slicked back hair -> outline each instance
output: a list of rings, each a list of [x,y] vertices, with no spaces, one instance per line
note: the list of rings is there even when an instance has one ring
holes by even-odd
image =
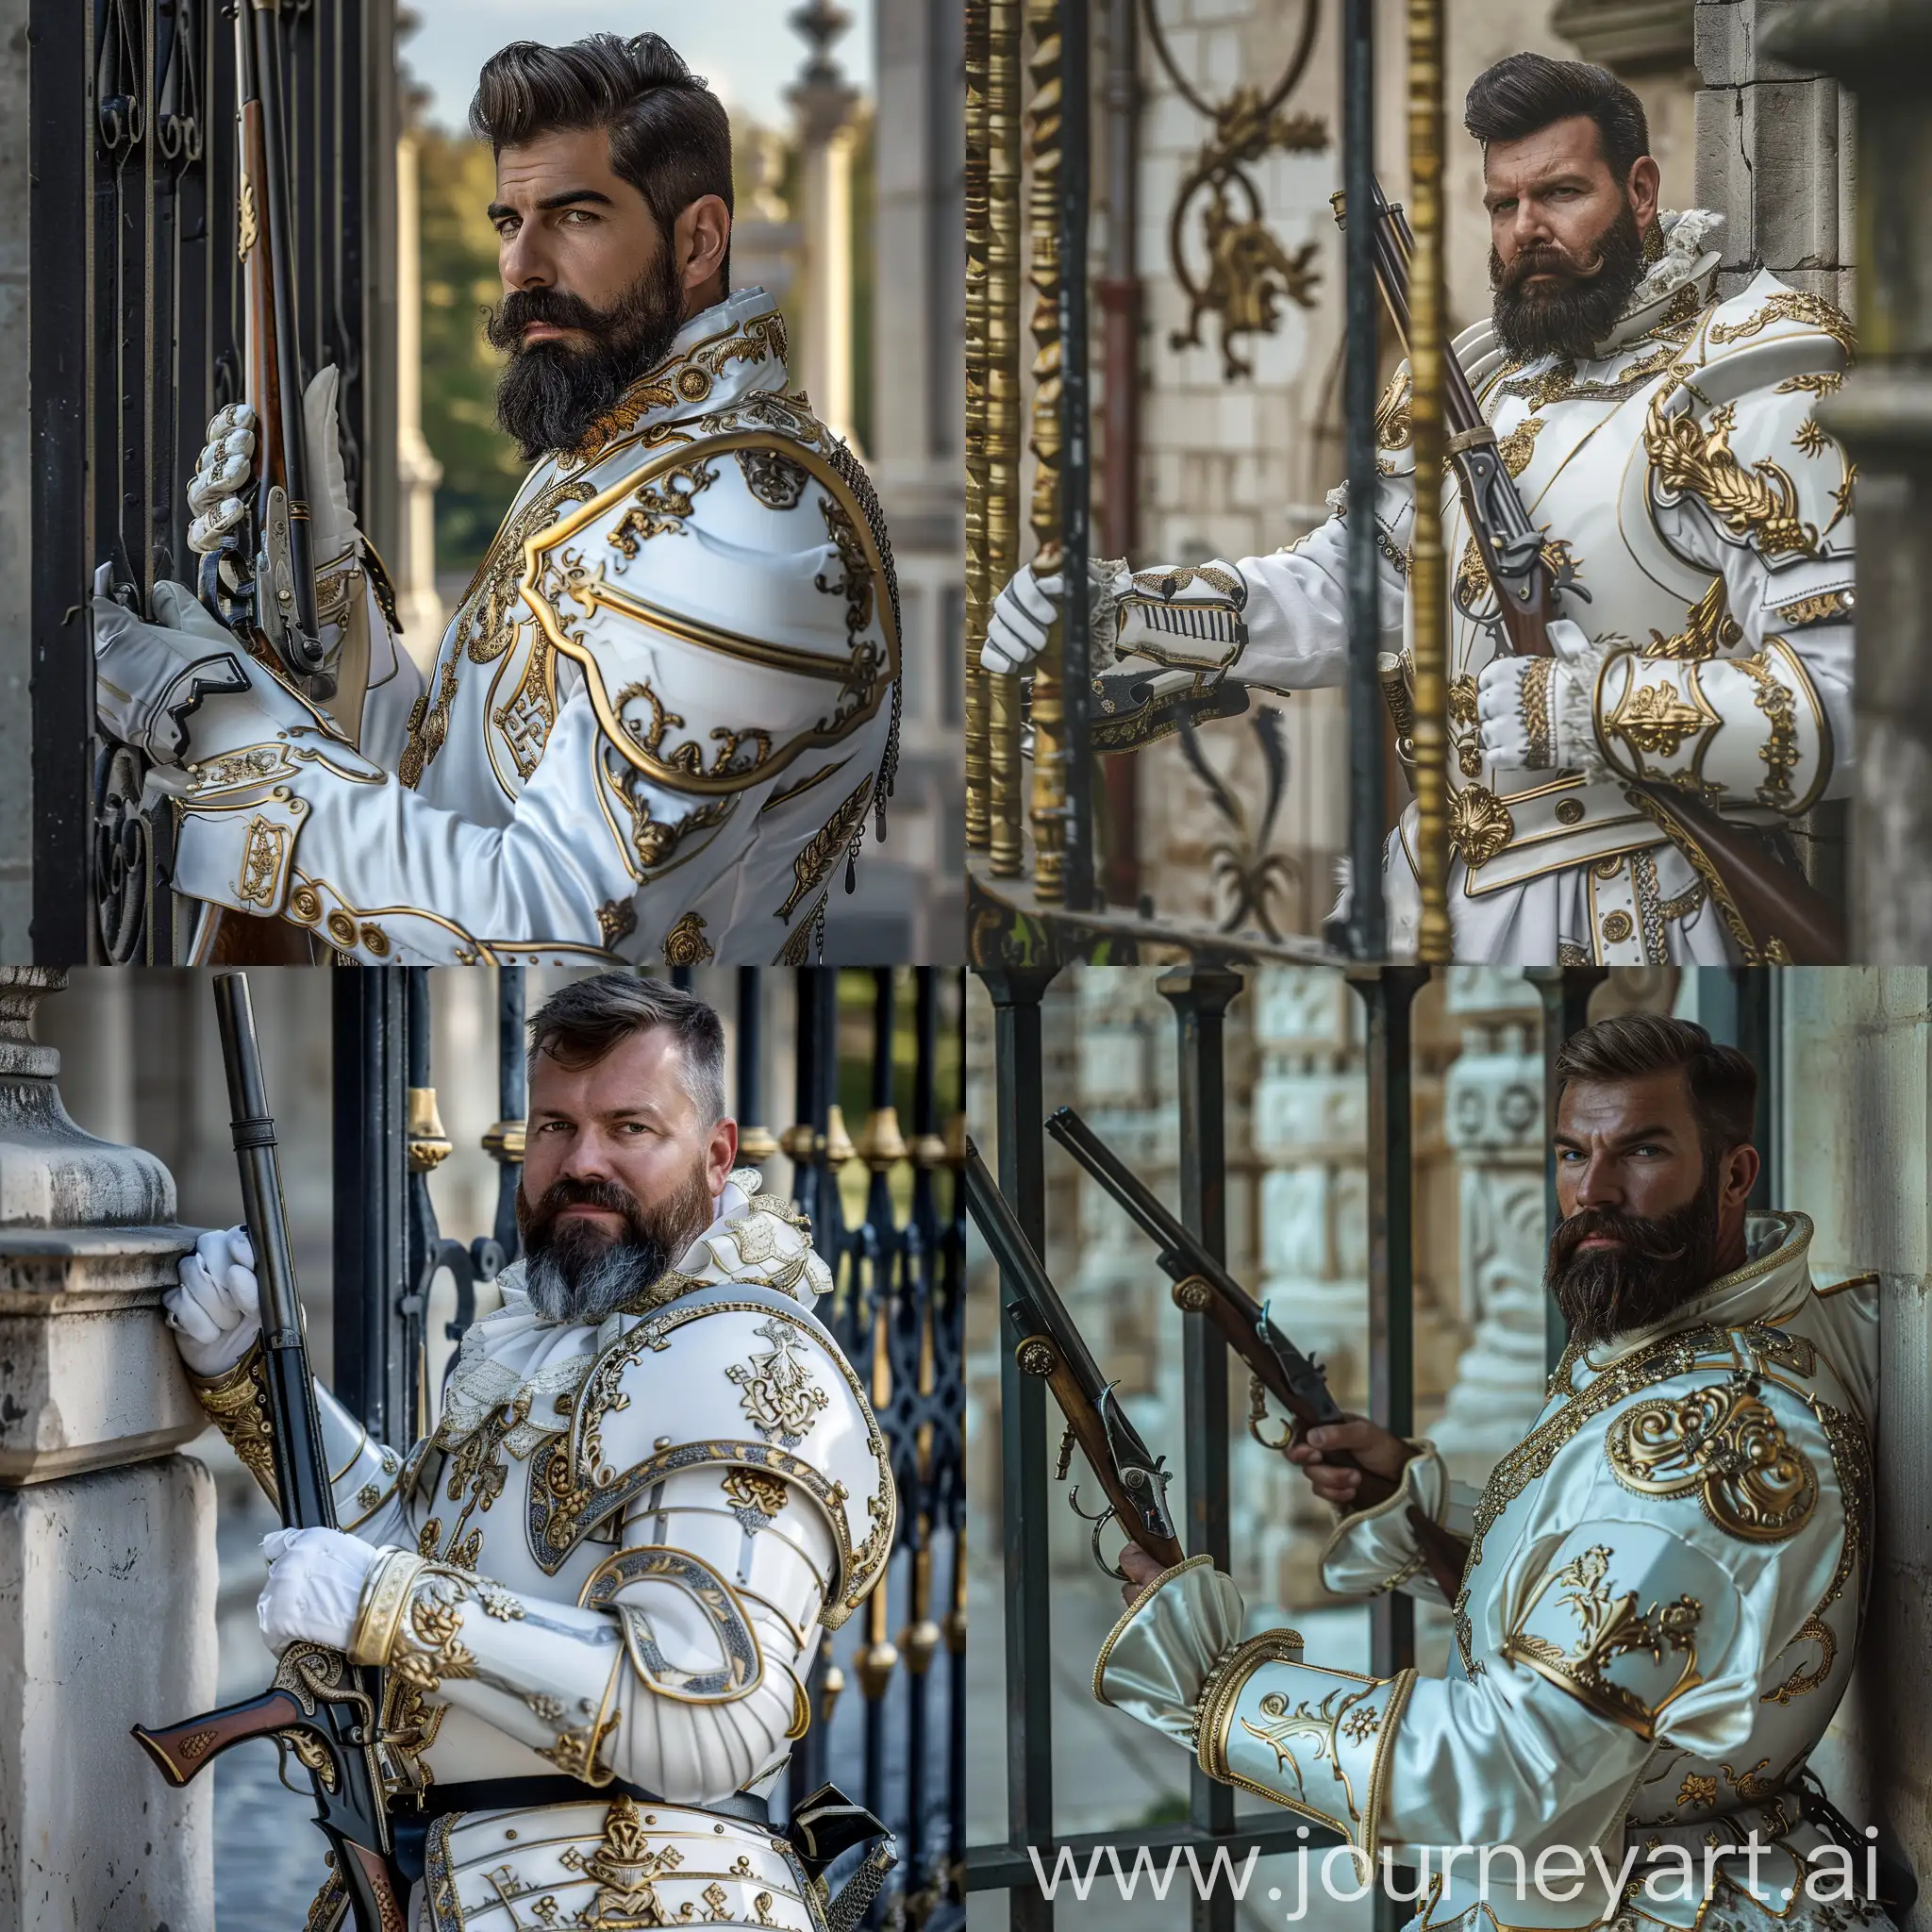
[[[724,1032],[717,1011],[695,995],[662,982],[625,973],[611,973],[568,983],[545,1001],[529,1023],[528,1072],[533,1074],[539,1055],[544,1055],[568,1070],[576,1072],[597,1063],[628,1038],[656,1027],[670,1030],[678,1045],[683,1084],[706,1129],[725,1117]]]
[[[1611,1082],[1682,1071],[1706,1157],[1707,1172],[1728,1152],[1754,1140],[1757,1074],[1751,1061],[1738,1048],[1714,1041],[1703,1025],[1650,1012],[1612,1016],[1577,1031],[1562,1044],[1556,1060],[1558,1097],[1571,1081]]]
[[[526,41],[508,43],[484,64],[469,115],[470,131],[496,153],[546,133],[603,127],[607,133],[612,171],[639,190],[669,246],[677,216],[702,196],[717,195],[730,211],[733,202],[731,137],[728,117],[721,101],[658,34],[646,32],[626,40],[608,32],[599,32],[560,48]],[[720,272],[722,289],[729,291],[729,243]]]
[[[1565,118],[1586,114],[1596,124],[1603,158],[1619,184],[1626,183],[1634,162],[1650,152],[1646,115],[1636,93],[1606,69],[1585,62],[1558,60],[1528,51],[1507,57],[1477,75],[1465,98],[1464,126],[1483,146],[1524,138]]]

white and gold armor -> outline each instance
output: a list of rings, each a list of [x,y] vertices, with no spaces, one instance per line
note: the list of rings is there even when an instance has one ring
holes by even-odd
[[[1819,398],[1838,388],[1854,344],[1839,310],[1762,273],[1728,300],[1714,298],[1718,251],[1703,246],[1718,218],[1695,210],[1660,217],[1669,242],[1592,359],[1507,360],[1487,320],[1457,336],[1455,345],[1561,586],[1557,606],[1587,644],[1574,731],[1549,710],[1551,660],[1532,660],[1522,692],[1524,753],[1501,762],[1478,715],[1478,677],[1499,652],[1498,608],[1452,475],[1443,482],[1444,543],[1450,570],[1451,891],[1456,958],[1506,963],[1719,962],[1740,956],[1723,904],[1619,780],[1661,779],[1695,791],[1735,823],[1767,831],[1849,788],[1853,578],[1852,465],[1812,415]],[[1102,600],[1117,662],[1097,683],[1104,734],[1115,694],[1154,668],[1158,686],[1208,686],[1224,676],[1283,692],[1342,682],[1347,657],[1345,495],[1335,492],[1331,520],[1282,553],[1188,569],[1111,570]],[[1382,628],[1412,679],[1407,586],[1414,491],[1405,364],[1378,408],[1377,551]],[[1384,865],[1393,952],[1412,951],[1419,914],[1413,804],[1390,838]],[[1406,694],[1391,676],[1399,731]]]
[[[387,1768],[403,1789],[562,1773],[581,1784],[581,1798],[535,1807],[448,1812],[430,1824],[410,1924],[420,1932],[496,1927],[513,1897],[519,1924],[647,1924],[694,1922],[814,1932],[824,1902],[786,1839],[715,1806],[772,1790],[811,1717],[806,1686],[821,1627],[837,1627],[872,1590],[891,1552],[897,1507],[886,1445],[845,1356],[810,1308],[830,1280],[793,1208],[756,1199],[756,1173],[734,1174],[710,1227],[640,1305],[593,1327],[550,1324],[532,1313],[518,1263],[501,1278],[505,1306],[466,1331],[436,1430],[403,1457],[373,1441],[321,1387],[316,1391],[341,1527],[385,1551],[365,1584],[349,1655],[386,1667]],[[197,1384],[211,1413],[266,1487],[272,1487],[258,1347],[225,1376]],[[663,1800],[596,1795],[615,1778]]]
[[[530,472],[443,638],[427,685],[389,641],[374,571],[349,573],[378,670],[352,736],[278,683],[239,725],[209,707],[178,799],[176,890],[230,914],[286,918],[346,958],[385,963],[612,958],[673,964],[807,962],[836,879],[884,810],[895,766],[899,663],[896,591],[889,541],[872,487],[849,451],[787,387],[785,327],[771,298],[753,288],[688,322],[665,361],[631,386],[576,452],[548,456]]]
[[[1849,1682],[1872,1552],[1875,1289],[1814,1291],[1807,1264],[1811,1224],[1800,1214],[1752,1215],[1748,1262],[1665,1322],[1593,1352],[1567,1351],[1536,1427],[1497,1466],[1480,1496],[1453,1484],[1425,1442],[1389,1503],[1343,1517],[1324,1556],[1330,1589],[1435,1594],[1406,1519],[1411,1504],[1472,1539],[1446,1679],[1364,1677],[1307,1663],[1292,1630],[1241,1638],[1241,1602],[1230,1580],[1198,1559],[1169,1573],[1119,1622],[1095,1666],[1095,1694],[1191,1746],[1207,1772],[1336,1828],[1371,1858],[1415,1864],[1426,1847],[1433,1882],[1410,1932],[1535,1932],[1610,1922],[1625,1932],[1724,1924],[1762,1932],[1885,1924],[1879,1912],[1806,1897],[1800,1860],[1824,1838],[1801,1812],[1797,1782]],[[1540,1853],[1573,1847],[1590,1877],[1565,1903],[1575,1867],[1552,1859],[1548,1895],[1533,1889]],[[1615,1876],[1634,1851],[1625,1882],[1641,1888],[1608,1908],[1591,1848]],[[1493,1857],[1484,1883],[1475,1851],[1513,1845],[1524,1858]],[[1766,1850],[1752,1874],[1739,1849],[1753,1831]],[[1850,1869],[1861,1890],[1868,1873],[1860,1853]]]

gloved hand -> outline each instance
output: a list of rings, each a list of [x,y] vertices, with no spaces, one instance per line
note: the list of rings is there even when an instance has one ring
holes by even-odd
[[[194,515],[189,528],[189,544],[198,554],[208,554],[245,515],[255,475],[259,424],[251,406],[242,402],[219,410],[208,425],[207,439],[186,493]],[[359,545],[340,445],[338,408],[340,372],[332,363],[316,372],[305,392],[303,405],[306,467],[309,495],[311,558],[318,569]]]
[[[1607,648],[1597,644],[1573,621],[1556,618],[1547,627],[1555,656],[1548,658],[1500,656],[1482,668],[1476,678],[1479,745],[1485,757],[1503,769],[1530,771],[1566,769],[1595,773],[1603,768],[1592,722],[1595,685]]]
[[[239,641],[208,612],[189,587],[165,578],[155,586],[153,602],[158,623],[149,624],[107,595],[111,566],[104,563],[96,574],[92,610],[97,714],[104,732],[142,750],[158,764],[174,766],[274,738],[279,729],[314,725],[312,715],[251,659]]]
[[[258,1603],[258,1620],[265,1641],[277,1656],[297,1640],[344,1650],[352,1637],[367,1575],[385,1554],[383,1550],[340,1531],[318,1527],[273,1530],[261,1540],[272,1568]]]
[[[242,1360],[259,1336],[261,1324],[252,1248],[245,1225],[205,1232],[198,1240],[193,1251],[177,1263],[178,1286],[162,1295],[170,1325],[175,1331],[177,1347],[189,1370],[205,1379],[219,1375]]]
[[[1028,564],[1021,568],[999,592],[991,613],[980,662],[987,671],[1000,675],[1017,674],[1030,667],[1045,647],[1051,627],[1057,618],[1064,582],[1058,572],[1040,577]]]

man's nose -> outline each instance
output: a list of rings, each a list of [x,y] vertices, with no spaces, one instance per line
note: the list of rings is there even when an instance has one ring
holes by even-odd
[[[573,1137],[572,1143],[559,1171],[560,1177],[582,1180],[607,1180],[611,1174],[608,1144],[602,1136],[593,1132],[583,1132]]]
[[[1586,1161],[1576,1183],[1575,1199],[1577,1208],[1614,1207],[1621,1205],[1623,1196],[1613,1162],[1592,1154]]]
[[[553,280],[550,265],[540,242],[530,236],[526,227],[502,245],[499,258],[500,272],[505,287],[511,290],[527,290],[550,285]]]

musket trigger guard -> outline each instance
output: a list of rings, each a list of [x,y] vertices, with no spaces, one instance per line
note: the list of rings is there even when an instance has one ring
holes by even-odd
[[[1249,1383],[1250,1407],[1247,1429],[1253,1440],[1265,1449],[1284,1454],[1294,1439],[1295,1429],[1291,1422],[1285,1424],[1278,1440],[1271,1440],[1261,1433],[1261,1425],[1268,1418],[1265,1385],[1259,1376],[1251,1374]]]

